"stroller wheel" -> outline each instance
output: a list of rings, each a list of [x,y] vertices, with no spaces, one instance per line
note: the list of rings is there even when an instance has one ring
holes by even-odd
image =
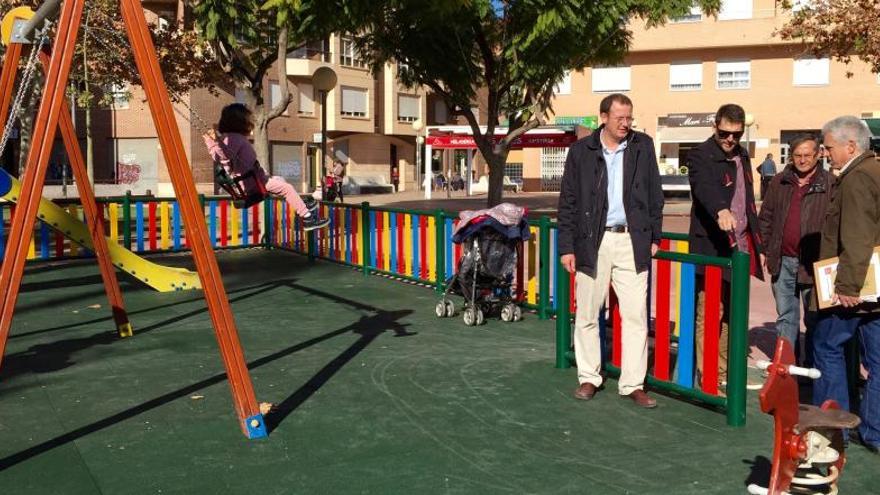
[[[446,313],[446,305],[444,301],[440,301],[436,304],[435,309],[435,315],[440,318],[447,316]]]
[[[453,317],[455,314],[455,307],[454,303],[450,300],[446,300],[445,303],[445,316],[448,317]]]
[[[482,310],[478,309],[476,311],[476,325],[478,326],[482,325],[485,321],[485,316]]]
[[[477,324],[477,310],[474,308],[466,308],[463,313],[463,319],[464,323],[468,326],[473,326]]]
[[[503,322],[510,322],[514,321],[514,306],[511,304],[506,304],[502,307],[500,315]]]
[[[513,321],[518,321],[522,320],[522,308],[519,306],[514,305],[513,308]]]

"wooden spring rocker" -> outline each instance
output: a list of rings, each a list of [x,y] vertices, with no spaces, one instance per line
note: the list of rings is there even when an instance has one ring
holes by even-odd
[[[860,422],[858,416],[840,409],[836,401],[828,400],[819,407],[799,403],[798,383],[795,376],[804,376],[815,380],[822,375],[818,369],[795,367],[795,356],[791,345],[788,340],[780,338],[777,343],[773,361],[758,361],[758,367],[770,373],[759,395],[762,411],[774,416],[774,448],[769,486],[765,488],[753,484],[748,486],[748,493],[755,495],[819,494],[838,494],[837,482],[845,464],[844,435],[846,429],[856,428]]]

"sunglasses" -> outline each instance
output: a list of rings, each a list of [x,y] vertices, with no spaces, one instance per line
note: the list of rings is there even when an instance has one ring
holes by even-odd
[[[717,136],[721,139],[726,139],[732,135],[738,141],[743,135],[745,131],[727,131],[720,129],[716,129]]]

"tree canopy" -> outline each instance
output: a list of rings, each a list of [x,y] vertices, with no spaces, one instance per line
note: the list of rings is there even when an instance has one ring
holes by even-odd
[[[854,57],[859,57],[869,64],[873,73],[880,73],[880,3],[876,0],[814,0],[810,2],[802,2],[794,12],[792,19],[777,33],[784,39],[803,41],[807,46],[808,50],[818,57],[830,56],[849,65]],[[786,0],[785,6],[792,9],[793,3]]]
[[[692,0],[455,0],[429,3],[417,0],[339,0],[339,8],[350,21],[347,30],[359,34],[356,40],[362,56],[376,69],[393,60],[400,63],[399,79],[406,85],[427,87],[443,99],[454,115],[461,115],[468,121],[480,151],[490,167],[489,205],[501,202],[503,170],[510,144],[516,137],[540,125],[550,110],[555,86],[563,79],[567,71],[595,65],[614,64],[622,61],[629,47],[631,32],[628,27],[630,19],[643,18],[650,27],[663,23],[668,17],[687,14],[693,4]],[[486,95],[487,126],[482,130],[471,109],[479,92]],[[708,12],[716,12],[720,0],[703,0],[698,3]],[[503,139],[493,139],[496,129],[506,123],[507,132]]]
[[[309,41],[321,39],[336,29],[338,20],[331,1],[306,0],[194,0],[193,11],[197,27],[203,39],[209,44],[221,70],[237,87],[245,90],[245,103],[254,113],[254,142],[257,155],[261,163],[268,164],[269,153],[268,125],[274,119],[282,115],[292,99],[286,72],[286,57],[290,51]],[[274,67],[279,87],[278,102],[264,102],[264,79]]]

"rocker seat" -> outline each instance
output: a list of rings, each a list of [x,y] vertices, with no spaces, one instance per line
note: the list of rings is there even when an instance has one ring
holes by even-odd
[[[803,404],[799,406],[799,416],[798,429],[800,433],[804,433],[808,431],[826,429],[849,429],[856,428],[860,423],[860,418],[854,414],[840,409],[823,409],[815,406]]]

